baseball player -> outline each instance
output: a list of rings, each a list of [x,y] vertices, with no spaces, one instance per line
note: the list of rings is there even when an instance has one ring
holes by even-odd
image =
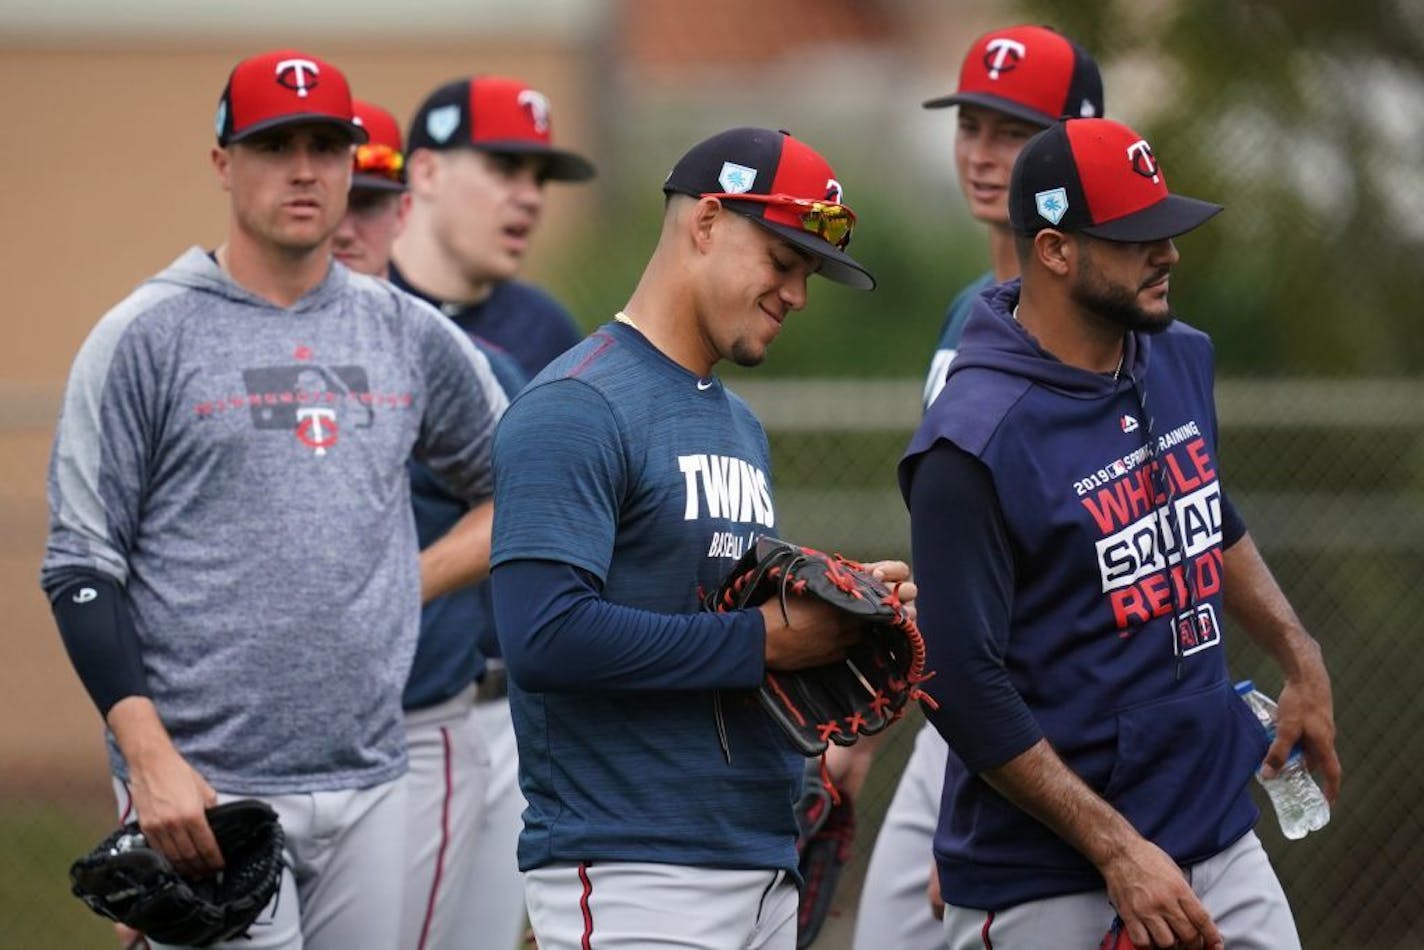
[[[524,928],[523,884],[514,856],[524,802],[518,786],[517,754],[488,588],[463,586],[459,572],[489,561],[489,510],[467,514],[465,499],[445,488],[426,466],[412,468],[413,497],[425,576],[432,582],[422,616],[421,635],[404,701],[412,759],[409,787],[411,860],[401,946],[410,948],[467,947],[473,933],[482,947],[513,947]],[[549,101],[516,79],[481,76],[444,84],[425,98],[409,125],[409,183],[411,207],[408,225],[396,242],[391,279],[399,287],[436,305],[485,352],[511,396],[550,359],[581,338],[567,312],[547,293],[514,277],[540,220],[547,181],[586,181],[595,171],[584,157],[553,147]]]
[[[789,314],[804,307],[811,274],[868,290],[874,280],[845,250],[854,221],[831,166],[806,144],[783,132],[738,127],[698,143],[678,161],[663,186],[667,202],[657,246],[625,310],[539,374],[516,399],[498,435],[492,584],[498,630],[508,666],[526,809],[518,849],[530,918],[541,950],[602,946],[709,948],[792,948],[796,939],[796,830],[792,806],[800,790],[804,761],[757,704],[752,692],[767,668],[794,669],[832,660],[854,634],[833,611],[797,598],[724,614],[698,612],[700,593],[713,589],[755,537],[777,529],[767,439],[758,421],[712,372],[720,361],[759,365]],[[897,581],[908,576],[904,563],[880,563],[877,569]]]
[[[204,878],[223,865],[202,808],[237,797],[257,797],[275,807],[286,833],[286,864],[279,893],[247,938],[222,947],[339,949],[397,946],[401,895],[391,882],[390,856],[404,851],[406,755],[399,702],[417,637],[420,589],[415,530],[408,510],[406,462],[414,452],[466,499],[490,495],[490,438],[506,403],[485,359],[438,312],[385,284],[332,264],[331,239],[346,210],[355,146],[365,142],[344,76],[331,64],[299,51],[281,50],[246,58],[235,67],[219,100],[212,163],[231,206],[226,240],[212,252],[193,247],[99,320],[76,357],[66,389],[49,475],[51,526],[41,577],[74,667],[108,726],[110,760],[121,810],[184,875]]]
[[[1203,333],[1174,321],[1167,292],[1179,254],[1173,240],[1215,215],[1221,207],[1170,193],[1162,166],[1143,137],[1111,119],[1091,118],[1058,122],[1023,146],[1009,182],[1009,214],[1022,276],[984,291],[974,302],[943,391],[930,407],[900,466],[901,489],[910,508],[913,558],[921,587],[920,622],[935,677],[925,687],[941,704],[927,715],[949,742],[942,805],[934,842],[950,948],[1096,946],[1117,918],[1137,947],[1299,948],[1289,905],[1252,827],[1258,815],[1247,788],[1257,767],[1278,768],[1298,739],[1333,800],[1340,782],[1329,681],[1319,647],[1296,618],[1220,487],[1211,343]],[[1225,609],[1283,669],[1282,726],[1272,746],[1230,686],[1221,625]]]
[[[925,101],[924,108],[959,107],[953,153],[957,180],[971,215],[988,226],[991,268],[952,298],[923,390],[926,410],[939,393],[973,301],[984,288],[1019,275],[1008,217],[1007,188],[1014,161],[1026,141],[1063,115],[1100,116],[1104,113],[1103,87],[1097,63],[1080,45],[1047,27],[1027,25],[993,30],[977,38],[966,53],[954,93]],[[856,914],[854,945],[858,950],[877,950],[887,944],[906,950],[927,950],[943,945],[942,928],[925,893],[927,879],[933,896],[938,889],[931,848],[939,810],[946,755],[944,741],[928,722],[919,733],[875,842]],[[831,767],[855,792],[879,743],[859,743],[852,747],[832,750]]]
[[[378,105],[359,99],[353,99],[354,121],[366,131],[369,140],[356,148],[347,211],[333,237],[332,250],[336,259],[355,272],[384,278],[388,277],[392,245],[404,227],[410,204],[406,185],[405,160],[399,124],[391,113]]]
[[[584,182],[595,176],[595,169],[584,156],[553,146],[551,106],[547,97],[518,80],[494,76],[477,76],[447,83],[429,93],[409,125],[411,212],[409,225],[395,242],[393,281],[436,304],[463,329],[510,353],[530,377],[583,337],[567,311],[545,292],[516,278],[542,214],[547,181]]]

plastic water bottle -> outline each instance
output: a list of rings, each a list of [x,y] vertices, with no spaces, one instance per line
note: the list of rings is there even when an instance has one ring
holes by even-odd
[[[1310,832],[1324,827],[1330,820],[1329,804],[1307,768],[1302,752],[1298,746],[1291,751],[1284,767],[1273,778],[1265,778],[1258,769],[1255,777],[1269,795],[1285,838],[1294,840],[1302,838]],[[1272,698],[1257,690],[1250,679],[1236,683],[1235,689],[1255,715],[1273,743],[1276,734],[1277,704]]]

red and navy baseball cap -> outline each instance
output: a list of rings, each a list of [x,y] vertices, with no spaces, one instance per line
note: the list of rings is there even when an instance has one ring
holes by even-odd
[[[421,104],[411,122],[407,138],[411,153],[420,148],[439,150],[464,147],[505,154],[543,156],[546,160],[546,177],[553,180],[585,181],[597,174],[591,162],[579,154],[554,147],[552,143],[551,109],[548,97],[517,80],[494,76],[476,76],[449,82],[433,91]]]
[[[400,127],[394,116],[382,107],[360,99],[355,99],[353,121],[367,132],[368,138],[366,143],[358,146],[355,153],[351,188],[372,191],[390,191],[397,192],[406,190],[405,163]]]
[[[240,62],[232,71],[220,99],[215,119],[215,128],[218,144],[225,147],[255,134],[286,125],[304,123],[326,123],[341,128],[357,143],[366,142],[367,134],[355,121],[349,83],[337,68],[311,55],[292,50],[279,50],[253,56]]]
[[[1048,27],[1024,25],[989,32],[975,41],[962,64],[957,91],[949,95],[924,101],[923,108],[940,108],[963,103],[989,108],[1045,127],[1064,117],[1095,117],[1104,115],[1103,85],[1098,65],[1083,47]]]
[[[1156,157],[1146,139],[1125,125],[1108,119],[1066,119],[1033,136],[1019,153],[1011,177],[1009,200],[1010,226],[1017,232],[1032,234],[1047,228],[1121,242],[1149,242],[1174,237],[1193,229],[1224,209],[1219,205],[1171,193]]]
[[[876,281],[868,271],[845,252],[856,217],[843,202],[843,188],[826,159],[787,132],[743,126],[725,131],[694,145],[675,165],[662,187],[665,194],[677,193],[694,197],[715,196],[729,209],[746,217],[820,260],[819,273],[831,280],[859,289],[873,289]]]

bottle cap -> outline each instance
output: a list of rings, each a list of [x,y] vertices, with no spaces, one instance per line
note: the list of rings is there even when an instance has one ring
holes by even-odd
[[[1236,683],[1234,688],[1236,693],[1243,696],[1251,692],[1255,689],[1253,680],[1246,679]]]

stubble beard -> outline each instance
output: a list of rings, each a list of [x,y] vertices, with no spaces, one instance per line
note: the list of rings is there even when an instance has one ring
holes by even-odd
[[[757,349],[742,338],[738,338],[731,344],[730,360],[737,365],[744,367],[754,367],[760,365],[766,358],[766,348]]]
[[[1124,286],[1108,283],[1090,264],[1086,263],[1078,280],[1070,287],[1070,297],[1075,304],[1102,319],[1126,330],[1154,334],[1163,332],[1175,321],[1175,315],[1169,305],[1165,314],[1160,316],[1146,311],[1138,305],[1135,292]]]

